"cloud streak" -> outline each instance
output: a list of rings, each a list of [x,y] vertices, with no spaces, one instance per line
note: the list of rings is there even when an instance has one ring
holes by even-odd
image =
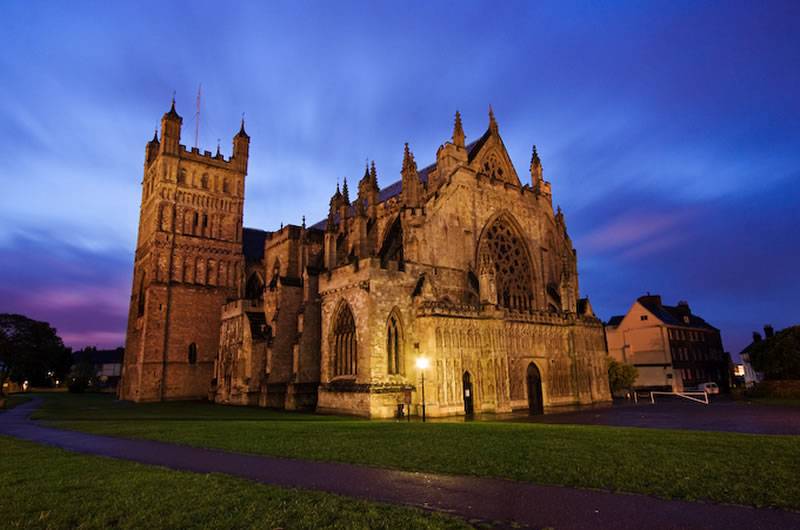
[[[623,311],[645,290],[661,292],[668,301],[687,298],[701,315],[722,326],[726,345],[735,350],[763,322],[787,326],[799,292],[792,271],[800,260],[795,240],[800,155],[800,69],[792,68],[800,40],[792,22],[800,17],[798,2],[770,2],[768,6],[684,3],[595,5],[523,2],[450,4],[411,3],[406,9],[379,3],[315,4],[313,12],[292,2],[242,3],[227,7],[221,18],[216,4],[202,0],[189,3],[9,3],[0,37],[0,123],[0,310],[22,311],[53,322],[75,347],[94,342],[114,347],[124,332],[137,223],[144,147],[175,89],[184,123],[184,143],[192,144],[192,109],[198,84],[203,83],[200,148],[214,150],[218,139],[227,155],[243,111],[252,140],[245,223],[272,230],[282,222],[323,219],[337,179],[360,177],[365,158],[376,160],[382,186],[399,179],[403,143],[409,141],[421,165],[433,161],[437,147],[450,136],[454,110],[460,109],[470,141],[485,131],[487,104],[494,104],[504,141],[524,179],[532,145],[536,142],[557,203],[563,207],[579,254],[582,286],[602,318]]]

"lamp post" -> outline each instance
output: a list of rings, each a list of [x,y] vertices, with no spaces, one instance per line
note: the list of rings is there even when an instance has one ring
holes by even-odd
[[[418,357],[416,361],[416,366],[421,372],[421,381],[422,393],[421,397],[422,401],[422,421],[425,422],[426,420],[425,390],[425,371],[429,365],[429,360],[425,357]]]

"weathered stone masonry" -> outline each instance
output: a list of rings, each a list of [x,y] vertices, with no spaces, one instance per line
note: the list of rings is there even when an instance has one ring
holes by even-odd
[[[412,414],[420,412],[420,374],[414,363],[420,355],[431,359],[426,376],[426,410],[433,416],[529,409],[534,412],[609,401],[602,327],[587,299],[579,299],[576,256],[561,211],[553,209],[550,184],[544,180],[541,162],[534,147],[530,166],[531,184],[522,184],[503,144],[492,112],[487,131],[468,146],[458,113],[451,141],[439,147],[435,163],[418,171],[412,151],[406,146],[400,181],[380,190],[375,163],[366,169],[352,201],[347,182],[331,198],[328,219],[310,227],[289,225],[273,233],[240,228],[242,197],[238,194],[237,215],[214,226],[235,226],[234,238],[214,240],[220,249],[212,266],[210,245],[190,247],[198,254],[180,253],[184,261],[201,258],[192,286],[178,290],[170,280],[152,285],[146,271],[147,239],[170,239],[146,223],[150,202],[143,202],[128,342],[142,352],[138,363],[127,362],[122,395],[133,400],[208,396],[217,402],[391,417],[410,394]],[[213,355],[202,358],[202,369],[182,359],[181,350],[196,332],[204,350],[216,339]],[[241,144],[246,158],[237,157],[237,139],[245,138],[243,127],[234,143],[234,156],[223,165],[240,170],[229,174],[230,181],[243,184],[248,143]],[[146,299],[150,313],[136,316],[138,277],[147,287],[147,297],[173,297],[166,301]],[[158,356],[162,328],[173,328],[175,353]],[[221,262],[235,279],[220,284]],[[154,302],[175,312],[171,317],[154,310]],[[202,198],[225,200],[208,191]],[[202,328],[193,313],[204,314]],[[217,283],[208,282],[208,270]]]

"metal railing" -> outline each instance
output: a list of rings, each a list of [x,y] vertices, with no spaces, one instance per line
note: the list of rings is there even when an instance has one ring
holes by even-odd
[[[654,391],[650,391],[650,398],[651,404],[655,404],[655,395],[677,396],[689,400],[703,404],[709,405],[708,393],[704,391],[702,392],[676,392]],[[693,396],[702,396],[702,399],[698,398]]]

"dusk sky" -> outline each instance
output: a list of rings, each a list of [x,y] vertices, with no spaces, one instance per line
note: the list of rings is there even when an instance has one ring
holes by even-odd
[[[381,187],[399,179],[404,142],[409,142],[421,166],[434,161],[437,146],[450,138],[454,111],[461,110],[468,143],[486,131],[488,104],[493,105],[501,134],[522,179],[527,183],[531,145],[535,143],[578,254],[581,291],[604,321],[627,310],[636,298],[648,291],[661,294],[668,305],[687,299],[693,311],[721,329],[726,350],[736,353],[749,342],[750,333],[769,322],[779,329],[800,320],[800,2],[363,2],[3,2],[0,49],[0,312],[16,312],[51,322],[70,347],[112,347],[124,344],[145,146],[175,93],[184,124],[182,144],[193,145],[195,96],[202,82],[200,149],[215,150],[219,138],[226,157],[243,112],[252,139],[244,225],[271,230],[284,223],[322,220],[338,177],[360,178],[367,158],[376,160]]]

